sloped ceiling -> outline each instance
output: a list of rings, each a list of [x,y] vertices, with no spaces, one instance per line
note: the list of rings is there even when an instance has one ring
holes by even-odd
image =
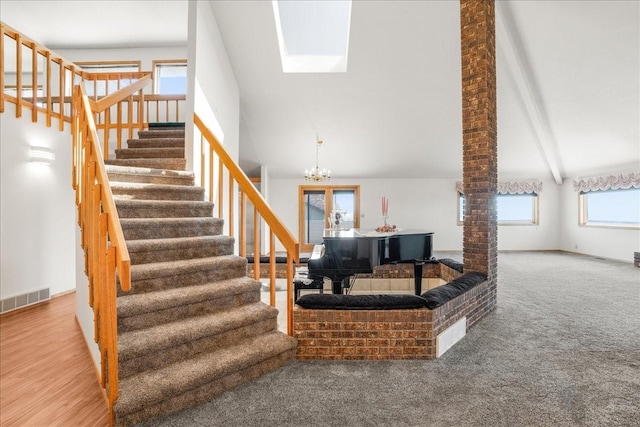
[[[286,74],[282,73],[271,1],[211,1],[212,7],[240,88],[241,122],[241,166],[250,174],[256,174],[260,164],[267,165],[271,176],[296,178],[315,164],[316,132],[324,142],[320,150],[320,166],[330,168],[335,178],[462,178],[459,12],[458,1],[364,1],[353,2],[348,69],[344,74]],[[498,156],[500,178],[562,179],[568,177],[640,170],[640,2],[630,1],[498,1],[497,6]],[[2,0],[0,4],[1,20],[48,46],[69,48],[177,45],[186,43],[187,1],[111,1],[83,2]],[[78,27],[91,30],[80,40],[67,30]]]

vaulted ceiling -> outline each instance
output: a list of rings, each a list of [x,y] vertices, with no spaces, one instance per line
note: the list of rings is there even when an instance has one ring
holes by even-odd
[[[271,1],[210,1],[240,89],[241,120],[240,139],[241,166],[253,175],[260,165],[266,165],[271,176],[296,178],[315,164],[316,132],[324,142],[320,150],[320,166],[330,168],[335,178],[462,178],[459,2],[455,1],[354,1],[352,6],[348,66],[346,73],[283,73]],[[498,168],[500,178],[551,179],[640,170],[640,1],[497,1],[496,10],[498,106]],[[1,20],[51,48],[131,47],[186,45],[187,30],[187,1],[0,1]],[[87,37],[77,38],[71,29],[85,29]]]

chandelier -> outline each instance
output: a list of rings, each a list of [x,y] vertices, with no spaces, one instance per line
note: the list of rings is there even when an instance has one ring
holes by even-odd
[[[331,174],[330,170],[324,169],[321,170],[318,165],[318,152],[319,148],[323,142],[323,141],[318,138],[318,135],[316,135],[317,142],[316,151],[316,166],[310,170],[305,170],[305,181],[311,181],[318,182],[325,181],[330,179],[330,174]]]

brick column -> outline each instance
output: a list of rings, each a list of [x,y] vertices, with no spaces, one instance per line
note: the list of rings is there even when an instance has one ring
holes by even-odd
[[[488,312],[495,307],[497,255],[497,127],[495,40],[495,5],[493,0],[460,0],[462,79],[463,174],[463,184],[465,195],[465,210],[463,238],[463,262],[465,271],[479,271],[487,273],[490,279],[488,304],[485,308]]]

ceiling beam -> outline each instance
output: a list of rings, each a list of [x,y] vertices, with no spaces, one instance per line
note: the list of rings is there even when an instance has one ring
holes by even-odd
[[[515,81],[520,95],[528,114],[530,120],[536,134],[538,143],[542,150],[550,171],[557,185],[562,185],[562,178],[558,164],[557,146],[539,99],[538,95],[534,88],[523,64],[523,59],[514,45],[514,38],[504,14],[502,2],[496,2],[496,40],[502,51],[512,75]]]

